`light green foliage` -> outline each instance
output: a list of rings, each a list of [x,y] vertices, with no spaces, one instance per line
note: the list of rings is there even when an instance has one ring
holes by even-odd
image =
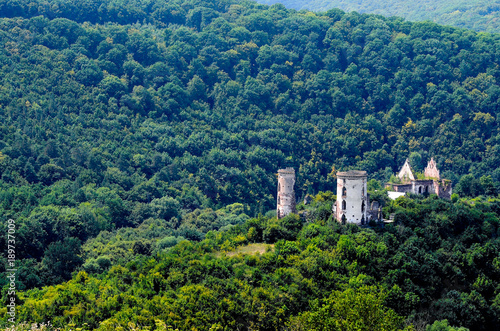
[[[320,192],[314,197],[313,201],[316,203],[323,203],[327,201],[328,201],[332,202],[336,200],[336,195],[331,191],[328,191],[324,192]]]
[[[372,179],[367,182],[367,189],[370,193],[370,191],[382,190],[383,188],[383,187],[381,183],[375,179]]]
[[[468,331],[469,329],[462,327],[453,327],[449,325],[447,320],[443,320],[439,321],[435,321],[432,325],[428,325],[426,329],[426,331]]]
[[[400,177],[395,175],[391,175],[390,180],[389,178],[389,183],[398,184],[402,184],[401,178]]]
[[[157,245],[158,249],[162,250],[168,248],[175,246],[178,243],[183,240],[185,240],[183,237],[167,236],[157,241]]]
[[[119,263],[124,264],[134,259],[137,253],[149,255],[164,252],[178,243],[186,239],[186,235],[191,235],[191,239],[201,239],[209,231],[244,223],[249,217],[244,213],[247,208],[242,204],[235,203],[215,211],[210,209],[200,210],[185,214],[182,218],[180,227],[176,229],[172,228],[170,221],[158,218],[148,218],[136,228],[122,228],[111,232],[103,231],[95,238],[88,240],[82,247],[86,261],[83,266],[86,271],[99,273],[111,266]],[[174,199],[166,197],[165,198],[153,200],[151,204],[155,213],[159,212],[161,216],[165,211],[165,205]]]
[[[417,2],[406,0],[371,0],[365,1],[339,0],[258,0],[259,3],[271,5],[279,2],[287,7],[299,10],[304,9],[315,11],[320,11],[337,10],[334,8],[339,8],[345,11],[356,11],[360,13],[377,14],[387,16],[399,16],[411,21],[432,21],[441,24],[451,25],[478,31],[495,32],[500,32],[500,27],[497,21],[500,14],[500,9],[497,5],[485,0],[476,0],[472,1],[458,0],[426,0]]]
[[[125,264],[129,261],[134,258],[133,245],[138,242],[150,246],[153,251],[160,243],[158,239],[163,238],[167,238],[172,235],[172,231],[164,220],[151,218],[146,220],[136,228],[122,228],[113,232],[103,231],[95,238],[88,240],[82,247],[86,261],[83,267],[90,272],[99,272],[106,269],[109,265],[119,263]],[[100,259],[109,259],[110,263],[108,266],[103,262],[99,263]],[[164,248],[164,244],[157,247],[158,251]],[[105,267],[101,265],[103,263],[106,265]]]
[[[401,330],[402,320],[393,310],[385,308],[383,304],[386,294],[373,287],[363,286],[358,289],[354,289],[350,288],[343,292],[337,291],[333,292],[323,303],[321,307],[315,306],[311,312],[307,312],[300,316],[297,322],[305,330],[347,330],[351,331],[364,330]]]

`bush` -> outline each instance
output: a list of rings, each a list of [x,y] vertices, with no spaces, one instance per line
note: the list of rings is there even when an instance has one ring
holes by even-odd
[[[156,245],[157,249],[161,250],[169,248],[174,246],[181,241],[185,240],[185,238],[181,236],[177,237],[173,236],[167,236],[157,241]]]

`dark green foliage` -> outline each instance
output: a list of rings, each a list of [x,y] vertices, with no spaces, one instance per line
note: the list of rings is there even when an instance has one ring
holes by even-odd
[[[75,238],[68,237],[61,241],[51,243],[46,250],[42,262],[44,267],[47,269],[51,276],[48,281],[48,283],[55,284],[69,279],[73,270],[83,262],[79,256],[81,244],[79,240]]]
[[[38,178],[46,185],[50,185],[63,178],[64,178],[65,173],[64,169],[56,165],[52,164],[44,164],[40,169],[38,173]],[[33,176],[33,175],[29,176],[32,180]]]
[[[131,6],[113,2],[113,11],[97,10],[64,2],[64,10],[37,16],[36,7],[20,1],[17,5],[4,3],[4,16],[21,15],[25,20],[2,20],[5,31],[29,31],[30,38],[20,39],[19,45],[6,44],[5,61],[19,70],[9,70],[3,78],[6,93],[1,98],[3,107],[13,116],[4,119],[5,127],[2,131],[2,179],[11,185],[20,180],[49,185],[63,178],[114,188],[123,200],[146,203],[166,195],[178,201],[181,209],[191,210],[239,202],[249,203],[253,214],[273,208],[274,173],[280,166],[291,165],[298,169],[298,195],[331,188],[334,183],[333,169],[362,168],[379,180],[388,180],[386,168],[393,171],[409,156],[415,168],[420,170],[431,155],[435,157],[442,172],[455,182],[464,174],[471,173],[477,178],[490,174],[493,182],[487,194],[495,195],[500,172],[498,168],[497,73],[495,66],[496,37],[424,23],[409,23],[398,20],[336,11],[307,16],[276,6],[268,8],[246,3],[236,11],[231,1],[201,6],[176,2],[162,3],[150,8],[140,1]],[[64,41],[59,46],[37,49],[47,33]],[[126,209],[134,207],[130,204],[113,215],[114,225],[128,225]],[[151,25],[126,25],[127,19],[136,19]],[[31,92],[21,100],[13,96],[25,90]],[[84,21],[102,24],[98,26],[78,24]],[[24,62],[16,57],[18,53],[31,60]],[[12,85],[12,81],[22,81],[22,86]]]
[[[263,233],[263,238],[265,242],[270,243],[274,243],[280,239],[289,240],[293,240],[296,236],[302,227],[303,222],[298,215],[294,214],[290,214],[280,219],[271,219]]]
[[[478,179],[476,179],[473,175],[469,174],[461,177],[455,188],[455,193],[461,196],[475,197],[481,195],[494,196],[498,194],[497,187],[493,181],[491,175],[487,176],[485,175]]]

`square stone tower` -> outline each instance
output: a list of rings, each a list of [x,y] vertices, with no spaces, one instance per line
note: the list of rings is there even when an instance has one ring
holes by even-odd
[[[296,213],[296,204],[294,188],[295,180],[295,170],[292,168],[287,167],[287,168],[278,170],[278,182],[277,205],[277,215],[278,219],[282,218],[287,215],[291,213]]]
[[[360,225],[366,224],[368,220],[367,215],[368,204],[367,185],[367,175],[366,171],[351,170],[351,171],[337,173],[337,200],[334,209],[336,219],[343,224],[350,223],[354,223]]]

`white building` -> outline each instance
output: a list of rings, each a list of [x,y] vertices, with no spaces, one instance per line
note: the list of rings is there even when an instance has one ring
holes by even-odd
[[[350,171],[337,173],[337,199],[336,204],[333,209],[336,219],[343,224],[350,223],[354,223],[360,225],[366,224],[368,220],[368,215],[367,211],[368,207],[367,182],[367,175],[366,171],[360,171],[352,170]]]

